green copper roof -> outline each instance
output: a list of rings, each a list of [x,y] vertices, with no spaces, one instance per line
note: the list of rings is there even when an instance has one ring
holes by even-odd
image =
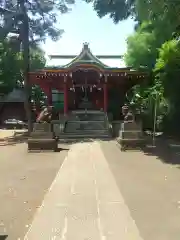
[[[78,56],[77,56],[71,61],[67,64],[62,66],[63,65],[57,66],[49,66],[51,65],[46,66],[44,70],[50,70],[48,71],[55,70],[62,70],[62,71],[67,69],[67,70],[77,66],[80,67],[84,65],[90,65],[99,67],[99,69],[111,71],[129,71],[136,72],[135,70],[130,67],[111,67],[105,64],[98,59],[98,57],[94,56],[91,51],[89,47],[88,43],[84,43],[83,46],[82,50]],[[53,55],[50,56],[53,57]],[[58,54],[57,57],[58,59]],[[55,54],[54,56],[56,56]]]
[[[97,65],[102,68],[108,68],[108,66],[103,63],[96,57],[91,53],[88,43],[84,43],[83,48],[80,54],[76,57],[69,63],[63,66],[63,68],[69,68],[74,65],[79,64],[93,64]]]

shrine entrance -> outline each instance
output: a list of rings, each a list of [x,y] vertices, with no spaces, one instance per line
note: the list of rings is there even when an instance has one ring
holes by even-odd
[[[101,102],[103,99],[103,94],[102,89],[99,85],[100,81],[100,77],[99,72],[98,72],[93,69],[85,69],[87,70],[82,69],[78,69],[74,71],[73,71],[72,75],[73,83],[73,90],[75,93],[75,105],[77,110],[95,110],[99,109],[97,105],[97,101]],[[98,95],[98,99],[96,99],[97,97]],[[102,107],[103,109],[103,104]]]

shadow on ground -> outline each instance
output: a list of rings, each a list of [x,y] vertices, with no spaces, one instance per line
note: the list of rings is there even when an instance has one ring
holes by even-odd
[[[32,150],[28,150],[29,153],[37,153],[48,152],[51,150],[39,149],[34,149]],[[52,150],[52,152],[58,153],[62,151],[69,151],[69,148],[58,147],[58,149],[56,151]]]
[[[0,146],[14,145],[22,143],[25,143],[26,142],[28,137],[28,133],[26,132],[22,133],[18,133],[11,137],[7,137],[7,138],[1,140],[0,142]]]
[[[84,138],[80,139],[61,139],[59,140],[59,144],[63,143],[68,144],[72,145],[70,144],[81,143],[88,143],[88,142],[90,143],[96,141],[103,141],[108,142],[112,140],[113,139],[108,139],[110,138],[106,139],[92,138],[83,139]]]
[[[6,240],[8,236],[9,235],[0,235],[0,240]]]
[[[0,142],[0,146],[15,145],[22,143],[26,143],[28,138],[28,133],[26,132],[24,133],[19,133],[15,134],[15,136],[10,137],[6,138],[1,141]],[[59,144],[68,144],[72,145],[71,144],[87,142],[100,141],[109,141],[113,139],[107,138],[100,138],[102,139],[96,138],[90,138],[82,139],[84,138],[76,139],[61,139],[60,137],[59,142]],[[61,150],[60,148],[59,152]],[[66,149],[65,149],[63,150],[68,150]]]
[[[149,145],[145,146],[147,147],[142,148],[142,150],[146,155],[155,156],[163,162],[168,164],[179,165],[178,168],[180,168],[180,143],[175,142],[167,139],[168,138],[162,137],[161,137],[156,140],[155,148]]]

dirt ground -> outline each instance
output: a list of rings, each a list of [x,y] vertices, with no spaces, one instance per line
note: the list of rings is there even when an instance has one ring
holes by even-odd
[[[132,216],[135,221],[143,240],[180,240],[180,154],[179,156],[180,149],[180,145],[172,146],[168,147],[167,145],[158,146],[156,150],[150,149],[143,152],[137,151],[120,152],[119,147],[114,141],[110,142],[103,142],[101,146],[112,173],[128,207],[129,207]]]
[[[64,150],[58,153],[45,152],[43,153],[27,153],[27,144],[19,144],[11,146],[0,146],[0,240],[6,239],[7,240],[21,240],[24,236],[27,231],[29,226],[36,211],[41,204],[45,194],[47,190],[50,186],[66,156],[68,151],[68,147],[64,146]]]
[[[179,188],[180,178],[180,145],[175,144],[159,146],[157,150],[140,152],[134,151],[120,152],[120,151],[115,141],[101,142],[101,146],[112,173],[135,222],[144,240],[180,240],[180,192]],[[0,146],[0,236],[0,240],[22,240],[30,225],[36,211],[41,204],[47,190],[50,186],[66,156],[68,151],[68,145],[60,145],[66,149],[58,153],[27,153],[27,148],[26,144],[18,144],[10,146]],[[1,237],[7,235],[7,238]]]

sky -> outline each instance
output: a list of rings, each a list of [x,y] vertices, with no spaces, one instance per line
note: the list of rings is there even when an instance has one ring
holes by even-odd
[[[42,46],[45,51],[47,56],[55,54],[61,55],[77,55],[81,52],[84,42],[88,42],[92,53],[95,55],[123,55],[126,51],[126,40],[129,35],[133,33],[134,29],[134,23],[132,19],[125,20],[115,25],[110,17],[99,18],[96,13],[93,9],[91,4],[87,4],[81,0],[77,0],[75,5],[71,6],[72,10],[68,13],[58,16],[58,23],[57,27],[64,30],[62,37],[57,42],[53,42],[49,38],[43,46]],[[112,67],[121,67],[126,66],[122,60],[114,59],[107,59],[105,60],[101,59],[102,62]],[[71,61],[66,59],[51,60],[47,58],[47,65],[62,65],[66,64]]]

